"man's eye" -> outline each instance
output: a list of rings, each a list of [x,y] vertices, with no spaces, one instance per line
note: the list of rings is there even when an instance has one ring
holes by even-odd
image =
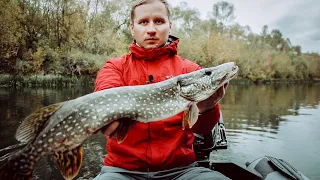
[[[147,21],[143,20],[145,21],[141,21],[140,24],[144,25],[147,24]]]
[[[158,24],[162,24],[164,22],[161,20],[156,20],[155,23]]]

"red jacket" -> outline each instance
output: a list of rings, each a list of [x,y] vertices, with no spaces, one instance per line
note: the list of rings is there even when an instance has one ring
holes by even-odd
[[[159,171],[188,165],[195,161],[195,155],[193,149],[193,143],[194,137],[193,132],[200,133],[209,133],[219,120],[220,115],[219,104],[212,110],[200,116],[196,124],[190,129],[182,130],[182,113],[161,121],[149,123],[143,123],[139,122],[130,129],[127,138],[119,145],[116,139],[107,137],[107,144],[106,149],[108,153],[103,161],[106,166],[111,166],[118,167],[130,170],[141,171]],[[149,79],[149,75],[154,76],[154,82],[159,82],[178,75],[191,72],[200,69],[200,66],[192,62],[177,55],[177,47],[179,40],[175,39],[172,43],[164,47],[151,50],[144,49],[133,43],[129,46],[131,52],[119,58],[112,58],[108,60],[98,74],[96,81],[95,91],[121,86],[144,85]]]

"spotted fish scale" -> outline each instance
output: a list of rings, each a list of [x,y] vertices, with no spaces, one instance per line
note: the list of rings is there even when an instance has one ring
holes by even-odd
[[[78,173],[82,163],[82,145],[87,138],[94,134],[113,121],[119,120],[120,125],[115,134],[120,143],[124,140],[133,120],[145,123],[159,121],[170,117],[184,111],[187,112],[181,125],[186,126],[183,122],[188,121],[190,128],[196,121],[198,116],[197,112],[196,103],[201,101],[209,97],[221,86],[232,79],[238,71],[238,67],[231,63],[227,63],[214,67],[206,68],[190,73],[177,76],[162,82],[152,84],[135,86],[129,86],[113,88],[96,92],[71,100],[51,105],[43,108],[29,115],[22,123],[17,130],[16,137],[19,141],[27,143],[26,147],[8,157],[4,162],[0,163],[0,180],[5,179],[31,179],[34,166],[39,159],[47,154],[53,153],[62,174],[65,179],[73,179]]]

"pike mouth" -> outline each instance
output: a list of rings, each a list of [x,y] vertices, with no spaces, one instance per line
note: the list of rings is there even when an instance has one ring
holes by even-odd
[[[228,73],[225,75],[220,79],[219,78],[219,83],[222,83],[224,80],[225,82],[225,80],[228,76],[229,74]]]
[[[223,83],[228,77],[228,79],[232,79],[236,74],[238,70],[238,66],[235,66],[231,69],[233,70],[229,73],[226,73],[223,77],[219,79],[219,83]]]
[[[232,78],[237,74],[239,67],[238,66],[234,66],[232,69],[232,74],[231,72],[230,78]]]

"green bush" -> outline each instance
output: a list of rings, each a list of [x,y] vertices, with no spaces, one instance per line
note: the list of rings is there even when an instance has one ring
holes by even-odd
[[[84,53],[78,50],[74,49],[64,55],[61,59],[62,59],[61,63],[64,68],[64,74],[73,76],[90,75],[95,75],[103,65],[108,58],[107,56],[88,53]]]

